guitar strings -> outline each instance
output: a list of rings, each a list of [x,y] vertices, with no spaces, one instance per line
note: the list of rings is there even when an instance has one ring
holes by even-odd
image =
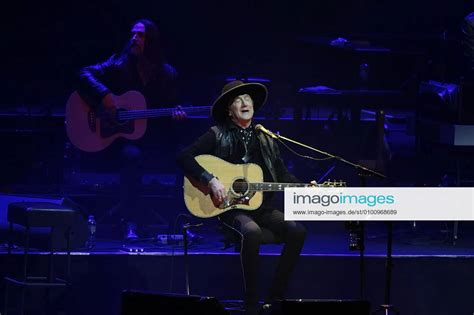
[[[295,187],[345,187],[345,184],[342,182],[337,182],[326,184],[319,184],[315,185],[309,184],[285,183],[244,183],[239,182],[235,183],[223,183],[224,185],[233,187],[237,189],[237,190],[251,186],[245,191],[256,191],[273,190],[277,187],[281,188],[290,187],[288,188]],[[258,188],[253,188],[256,186]]]
[[[156,116],[161,115],[167,115],[172,112],[176,110],[176,108],[164,108],[160,109],[152,109],[138,110],[134,110],[119,112],[118,116],[122,119],[128,119],[145,115],[149,116],[156,115]],[[186,107],[185,110],[187,112],[193,112],[207,110],[211,107],[208,106],[198,106],[194,107]]]

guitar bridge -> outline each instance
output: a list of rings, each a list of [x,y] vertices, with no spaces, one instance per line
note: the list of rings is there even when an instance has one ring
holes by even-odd
[[[237,195],[231,191],[229,191],[223,203],[222,202],[219,206],[220,209],[225,209],[231,207],[237,207],[237,205],[249,205],[250,199],[254,196],[255,192],[249,192],[248,194],[244,195]]]
[[[96,115],[95,111],[89,110],[88,115],[88,125],[90,130],[95,133],[97,129],[96,120]]]
[[[100,133],[101,137],[106,138],[114,135],[118,133],[128,134],[132,134],[135,130],[135,120],[117,120],[118,114],[113,115],[110,111],[103,111],[100,115],[100,119],[101,123],[100,128]],[[117,111],[123,111],[125,110],[119,109]]]

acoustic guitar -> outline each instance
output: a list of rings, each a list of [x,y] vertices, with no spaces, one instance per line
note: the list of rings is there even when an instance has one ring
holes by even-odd
[[[147,109],[145,98],[139,91],[130,91],[118,96],[113,96],[117,109],[115,113],[103,110],[93,110],[76,90],[68,99],[66,107],[66,128],[68,137],[71,143],[80,150],[88,152],[97,152],[102,150],[109,146],[114,140],[121,137],[133,140],[141,138],[145,133],[147,126],[147,119],[157,117],[172,116],[176,108]],[[181,107],[186,113],[197,112],[209,112],[211,106],[198,106],[194,107]]]
[[[195,157],[196,161],[205,169],[219,179],[224,186],[226,191],[226,196],[224,201],[220,202],[212,195],[209,187],[191,177],[184,177],[184,198],[185,204],[190,213],[197,217],[204,218],[214,217],[232,209],[236,208],[249,211],[258,209],[261,205],[263,201],[263,192],[278,191],[283,191],[285,187],[313,187],[315,185],[299,183],[287,183],[263,182],[263,172],[260,166],[252,163],[244,164],[233,164],[212,155],[200,155]],[[340,181],[328,181],[315,186],[319,187],[345,187],[347,183]]]

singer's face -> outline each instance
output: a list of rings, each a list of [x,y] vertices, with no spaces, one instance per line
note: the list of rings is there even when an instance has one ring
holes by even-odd
[[[250,124],[254,114],[254,110],[253,101],[250,95],[244,94],[236,97],[232,103],[229,108],[229,115],[234,122],[241,126],[246,127]]]
[[[142,54],[143,54],[144,49],[145,45],[145,25],[141,23],[136,23],[133,27],[131,31],[131,51],[133,55],[138,56]]]

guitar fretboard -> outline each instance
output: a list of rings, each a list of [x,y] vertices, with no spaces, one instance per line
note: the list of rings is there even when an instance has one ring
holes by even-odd
[[[287,187],[344,187],[346,186],[345,182],[340,181],[330,182],[329,181],[321,184],[311,185],[313,184],[299,183],[285,183],[263,182],[256,183],[240,182],[235,182],[231,184],[226,185],[231,186],[237,191],[261,191],[265,192],[276,191],[283,191]]]
[[[263,182],[261,183],[248,183],[250,192],[251,191],[282,191],[287,187],[309,187],[313,186],[309,184],[295,183],[279,183]]]
[[[158,109],[137,110],[119,111],[118,114],[118,120],[129,120],[140,119],[151,118],[156,117],[171,116],[177,108],[162,108]],[[193,107],[184,107],[180,109],[187,113],[198,112],[204,112],[210,110],[210,106],[197,106]]]

